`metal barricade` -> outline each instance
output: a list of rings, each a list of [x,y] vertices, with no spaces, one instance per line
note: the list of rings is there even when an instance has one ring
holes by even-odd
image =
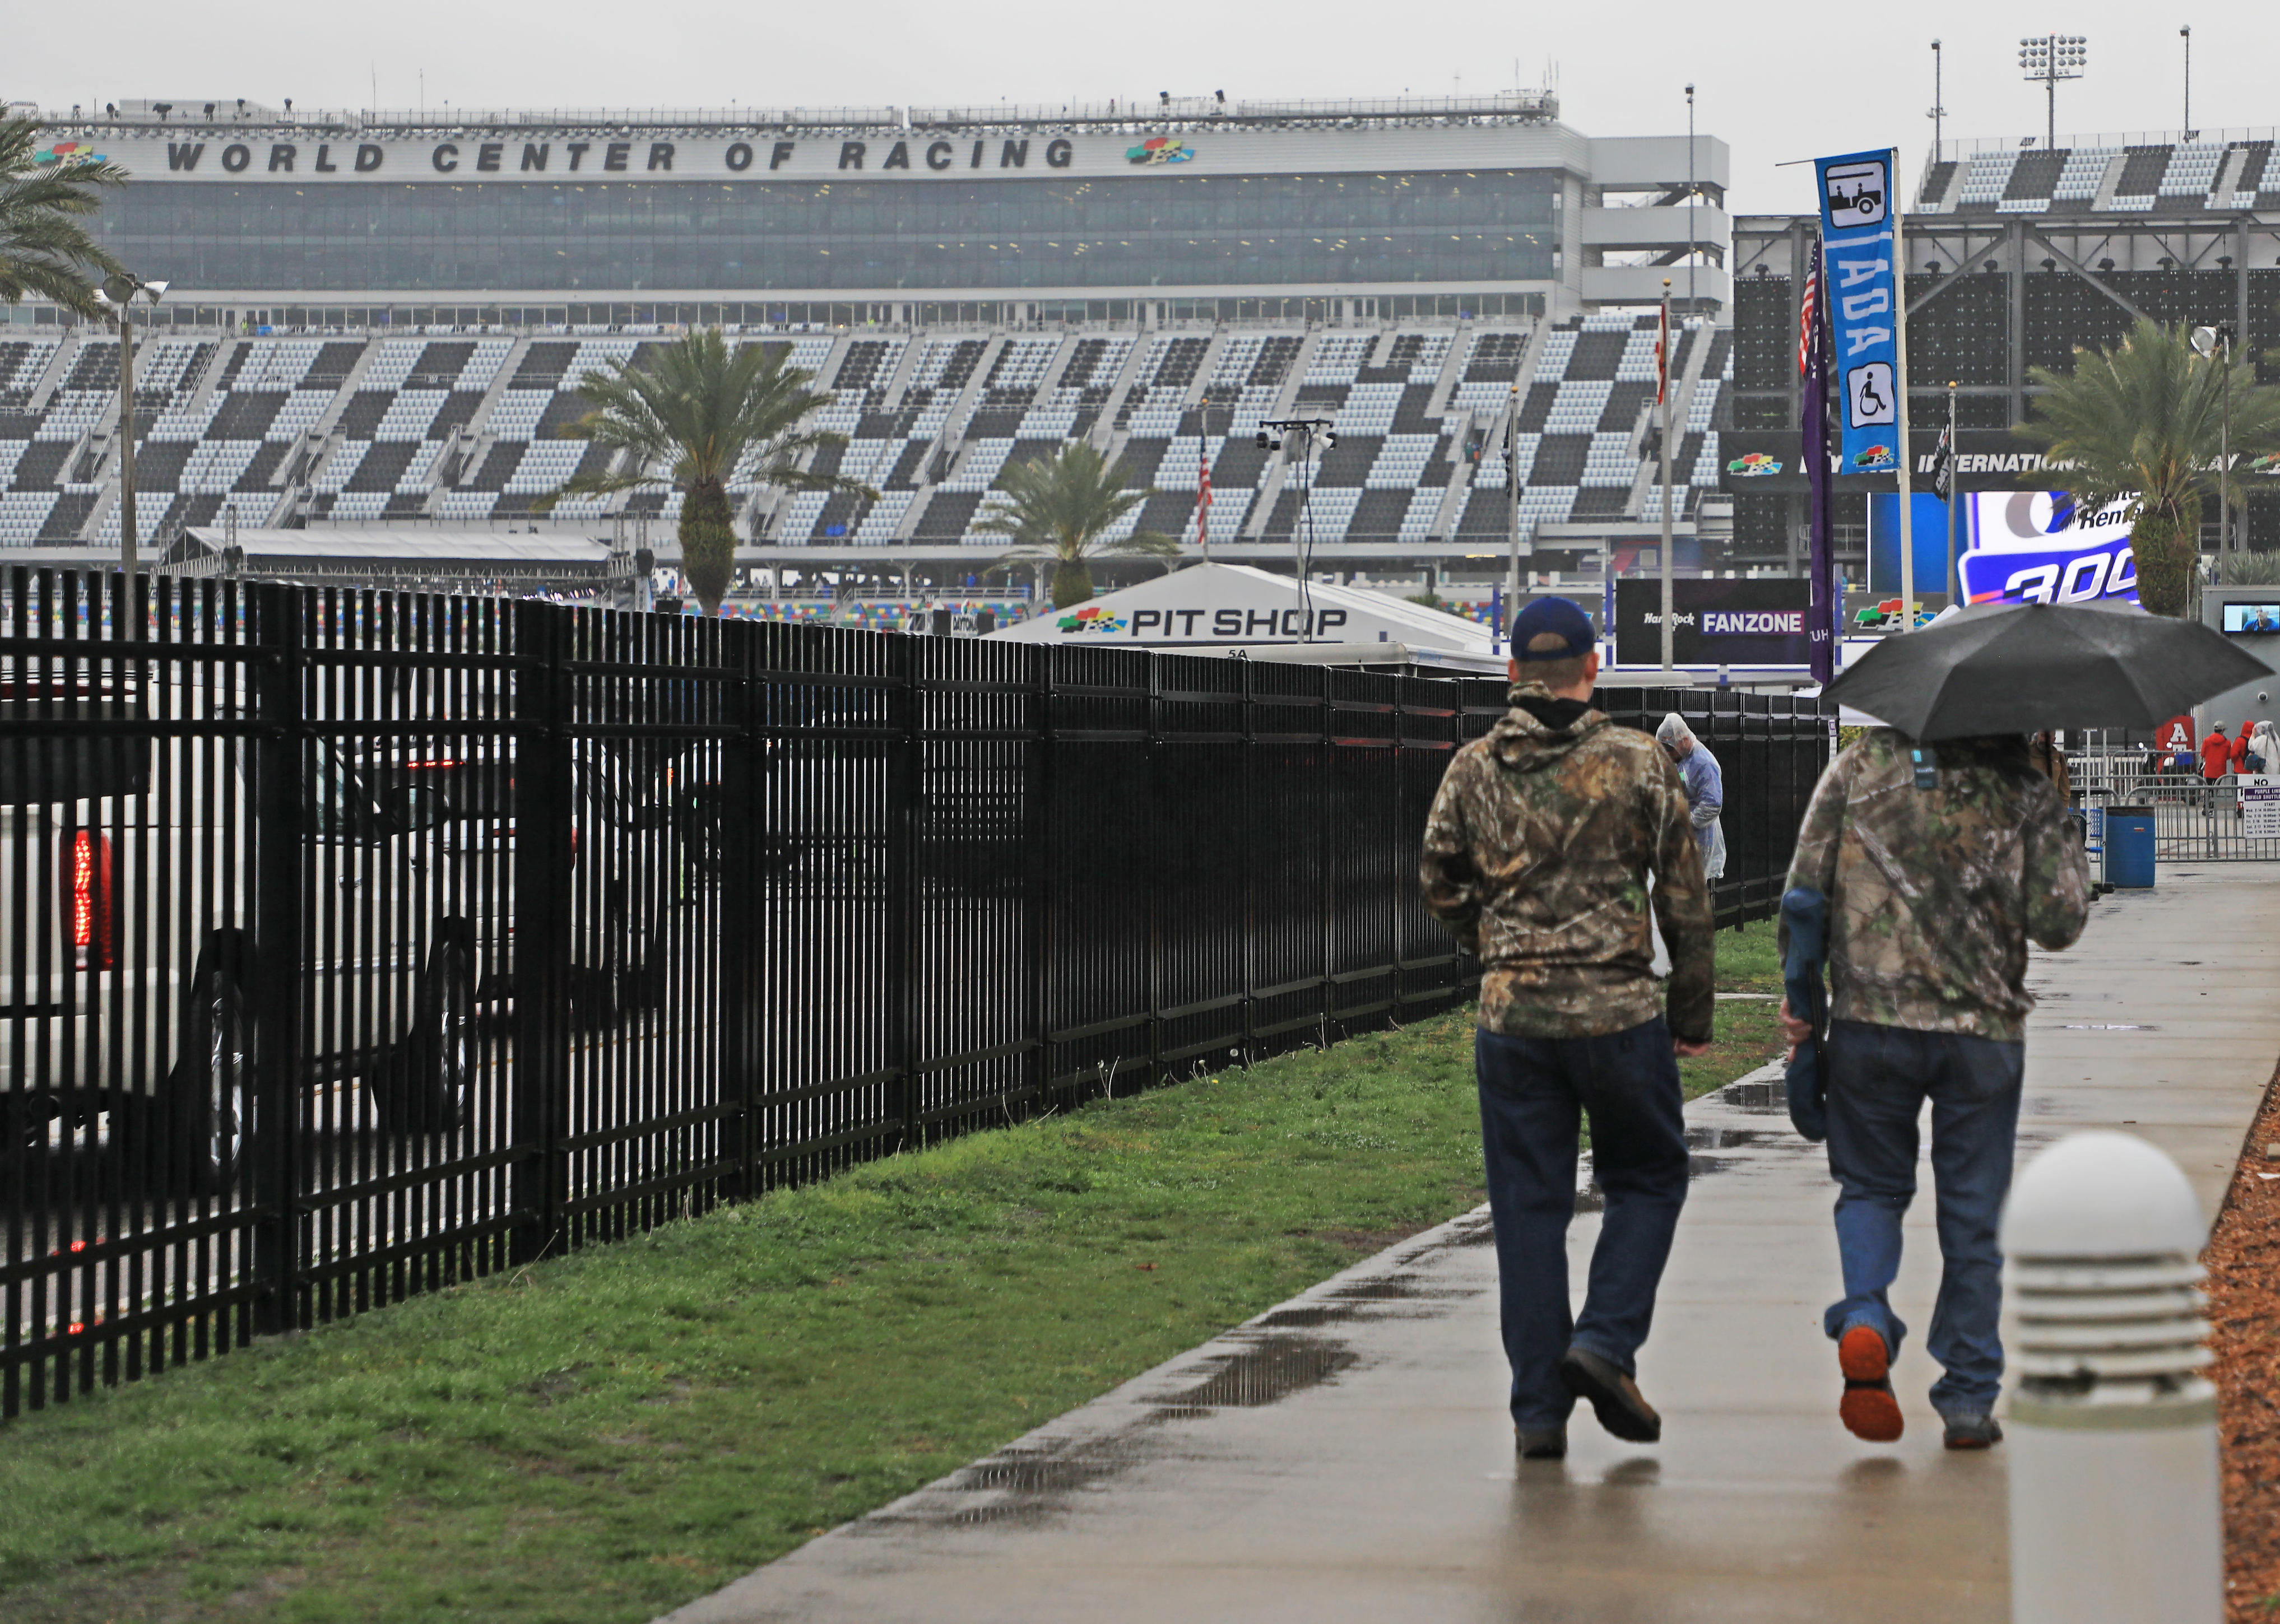
[[[2250,836],[2243,787],[2258,781],[2228,774],[2211,781],[2199,774],[2148,770],[2149,751],[2113,750],[2068,755],[2075,795],[2089,808],[2141,804],[2153,809],[2157,861],[2280,861],[2280,838]]]

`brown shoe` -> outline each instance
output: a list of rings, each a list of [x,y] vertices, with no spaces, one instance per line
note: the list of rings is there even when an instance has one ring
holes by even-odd
[[[1560,1376],[1569,1393],[1590,1403],[1601,1426],[1616,1438],[1633,1443],[1657,1443],[1662,1428],[1659,1413],[1644,1399],[1634,1378],[1605,1358],[1583,1348],[1571,1348],[1560,1361]]]

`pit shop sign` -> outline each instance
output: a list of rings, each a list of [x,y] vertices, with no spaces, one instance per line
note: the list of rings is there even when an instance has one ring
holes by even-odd
[[[2138,580],[2130,535],[2136,496],[2128,495],[2100,509],[2084,510],[2065,491],[1968,493],[1967,496],[1971,546],[1958,560],[1965,601],[1973,604],[2008,602],[2073,603],[2117,601],[2138,604]]]

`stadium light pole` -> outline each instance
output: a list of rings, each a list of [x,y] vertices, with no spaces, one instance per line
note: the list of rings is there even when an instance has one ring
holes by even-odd
[[[2186,141],[2191,141],[2195,134],[2191,119],[2191,29],[2190,24],[2180,27],[2179,33],[2184,42],[2184,84],[2182,135]]]
[[[134,384],[133,303],[139,293],[155,306],[170,285],[166,281],[147,281],[123,272],[108,278],[94,293],[97,304],[110,312],[120,339],[119,395],[119,428],[121,449],[121,570],[131,584],[138,563],[134,462],[135,432],[133,414]]]
[[[1695,145],[1695,86],[1690,82],[1684,86],[1688,119],[1688,166],[1689,172],[1687,212],[1689,283],[1688,311],[1691,315],[1696,308],[1696,281],[1694,266],[1696,256],[1696,225],[1695,210],[1697,192]]]
[[[2199,327],[2193,329],[2191,341],[2195,350],[2206,360],[2215,360],[2221,346],[2222,368],[2220,466],[2220,556],[2232,547],[2229,508],[2230,456],[2229,443],[2230,379],[2230,323],[2221,323],[2215,327]]]
[[[2038,37],[2021,38],[2018,60],[2025,80],[2045,87],[2048,112],[2046,150],[2055,150],[2055,84],[2082,79],[2086,65],[2086,36],[2054,34]]]
[[[1936,164],[1943,159],[1944,96],[1943,84],[1944,61],[1942,42],[1936,37],[1930,43],[1935,66],[1935,101],[1928,114],[1935,123],[1935,143],[1933,160]]]

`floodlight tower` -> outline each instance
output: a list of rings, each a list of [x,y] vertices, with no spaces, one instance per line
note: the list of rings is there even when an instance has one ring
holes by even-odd
[[[2083,78],[2086,65],[2086,36],[2053,34],[2037,38],[2021,39],[2018,62],[2027,81],[2042,83],[2046,90],[2048,110],[2047,150],[2055,150],[2055,87],[2058,82]]]

